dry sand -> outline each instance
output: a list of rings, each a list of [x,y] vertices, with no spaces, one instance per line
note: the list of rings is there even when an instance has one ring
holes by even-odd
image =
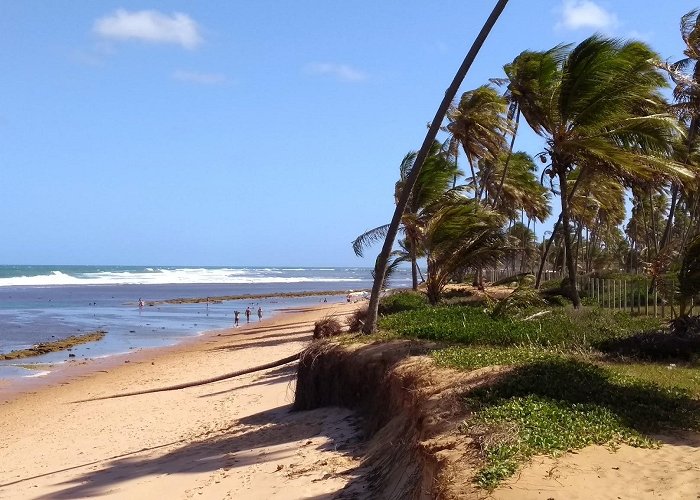
[[[76,363],[47,380],[29,381],[20,387],[21,393],[6,384],[0,387],[0,498],[72,499],[99,496],[134,499],[171,498],[259,499],[330,498],[351,481],[357,492],[363,488],[362,478],[351,472],[359,463],[359,426],[356,417],[348,410],[328,408],[309,412],[289,413],[294,393],[294,364],[211,384],[182,390],[78,403],[74,401],[198,380],[280,359],[299,351],[309,342],[314,321],[329,314],[347,314],[357,306],[350,304],[325,304],[313,310],[289,310],[271,320],[211,334],[173,348],[146,351],[127,357],[83,365]]]
[[[658,499],[680,500],[700,498],[700,434],[684,433],[674,436],[657,436],[663,445],[658,449],[635,448],[623,444],[616,452],[600,446],[592,446],[557,458],[537,457],[513,478],[494,492],[492,498],[500,500],[545,499],[623,499],[627,500]]]

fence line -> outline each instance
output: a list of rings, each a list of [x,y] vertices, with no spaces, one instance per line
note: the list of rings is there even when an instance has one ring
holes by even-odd
[[[657,280],[656,286],[652,288],[651,280],[644,278],[613,279],[589,277],[581,276],[579,289],[583,298],[589,302],[609,309],[625,311],[633,314],[666,318],[667,317],[674,318],[678,316],[680,303],[676,296],[677,279]],[[692,315],[696,307],[695,300],[691,299],[688,305],[688,313]]]
[[[598,278],[587,276],[578,276],[577,287],[583,299],[590,303],[614,310],[626,311],[632,314],[666,318],[675,318],[679,313],[678,308],[680,303],[676,298],[677,280],[673,278],[662,280],[657,280],[656,286],[651,287],[651,280],[642,276],[631,278]],[[492,283],[512,277],[518,274],[510,269],[489,269],[484,272],[484,277]],[[560,271],[544,270],[543,275],[543,281],[563,278],[564,274]],[[695,300],[691,299],[688,310],[691,315],[700,307],[696,307]]]

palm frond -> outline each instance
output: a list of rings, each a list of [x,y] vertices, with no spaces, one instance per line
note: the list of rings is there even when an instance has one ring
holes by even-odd
[[[356,238],[352,243],[353,250],[358,257],[363,257],[363,250],[376,242],[385,239],[389,228],[389,224],[386,224],[367,231]]]

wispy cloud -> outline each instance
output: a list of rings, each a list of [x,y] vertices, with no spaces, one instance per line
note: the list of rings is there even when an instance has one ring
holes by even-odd
[[[181,70],[177,70],[172,74],[172,78],[179,81],[203,85],[220,85],[228,82],[228,78],[221,74],[211,73],[205,73]]]
[[[112,13],[96,20],[92,30],[102,38],[114,40],[137,40],[155,43],[169,43],[179,45],[187,49],[194,49],[203,42],[198,24],[188,15],[181,13],[175,13],[169,15],[153,10],[131,11],[120,9]]]
[[[306,66],[306,70],[308,73],[325,76],[329,76],[341,81],[348,82],[360,82],[368,80],[368,75],[364,72],[351,66],[345,64],[329,63],[311,63]]]
[[[614,28],[618,25],[618,19],[616,14],[607,10],[591,0],[564,0],[562,7],[558,9],[561,13],[561,17],[556,26],[558,29],[565,28],[563,29],[575,30],[585,28],[590,28],[598,30],[610,30]]]

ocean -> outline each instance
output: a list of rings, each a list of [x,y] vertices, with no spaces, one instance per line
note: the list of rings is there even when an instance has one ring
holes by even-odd
[[[241,321],[245,322],[244,312],[247,306],[256,311],[260,306],[266,319],[285,308],[310,306],[323,301],[324,297],[274,297],[228,301],[220,303],[158,304],[139,308],[138,301],[142,299],[147,303],[179,298],[192,298],[308,292],[343,291],[343,294],[325,297],[328,302],[344,301],[346,291],[372,288],[371,269],[351,267],[197,267],[79,266],[43,266],[0,266],[0,353],[29,348],[38,343],[51,341],[102,329],[108,333],[100,341],[78,345],[70,351],[53,352],[39,356],[14,360],[0,360],[0,378],[32,377],[44,375],[55,365],[70,362],[122,354],[141,349],[171,345],[203,332],[232,327],[234,310],[241,310]],[[390,286],[398,287],[410,286],[410,272],[400,269],[391,279]]]

